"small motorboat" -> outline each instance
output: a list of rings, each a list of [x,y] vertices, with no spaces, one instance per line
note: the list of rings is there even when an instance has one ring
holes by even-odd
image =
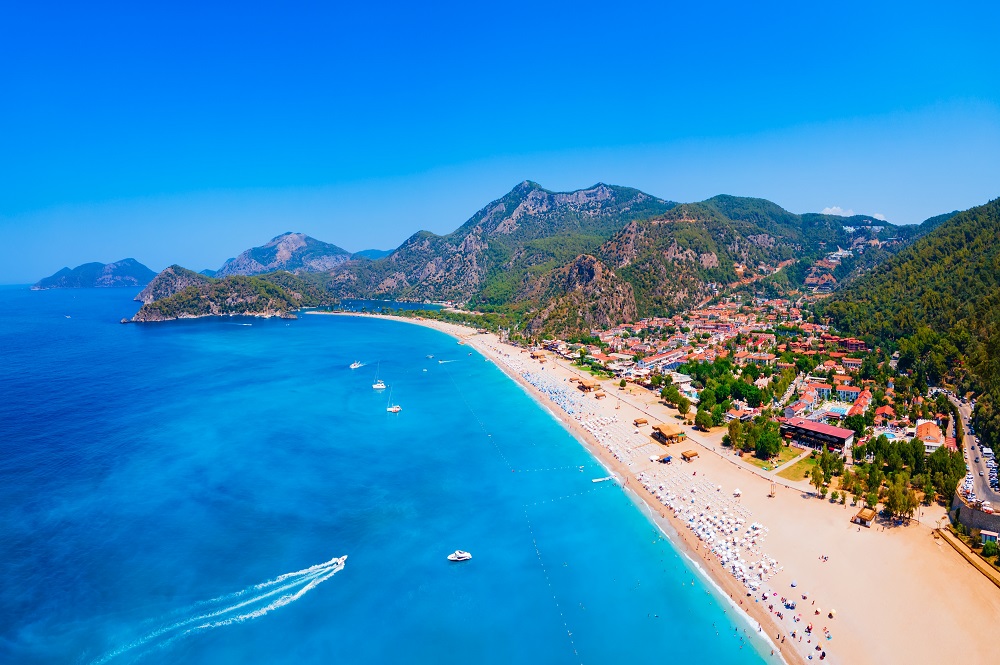
[[[353,361],[349,366],[350,369],[353,370],[357,369],[363,366],[365,364],[360,361]]]
[[[472,557],[471,553],[461,550],[457,550],[453,553],[448,555],[447,558],[450,561],[457,562],[470,560]]]

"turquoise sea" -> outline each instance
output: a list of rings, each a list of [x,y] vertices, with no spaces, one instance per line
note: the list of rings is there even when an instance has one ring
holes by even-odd
[[[131,289],[36,291],[0,288],[0,663],[581,663],[642,662],[757,663],[769,660],[740,638],[748,627],[656,530],[616,484],[590,482],[606,473],[563,428],[493,364],[441,333],[408,324],[366,318],[303,316],[297,320],[215,319],[144,325],[120,325],[136,308]],[[387,394],[371,390],[377,368],[403,412],[386,413]],[[457,548],[473,552],[472,561],[454,564],[444,558]],[[368,364],[352,372],[347,366],[356,359]]]

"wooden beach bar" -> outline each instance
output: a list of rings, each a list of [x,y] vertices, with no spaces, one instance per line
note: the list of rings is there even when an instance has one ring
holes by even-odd
[[[682,428],[676,425],[670,424],[659,424],[653,426],[651,436],[659,442],[667,445],[679,442],[686,438],[686,434]]]

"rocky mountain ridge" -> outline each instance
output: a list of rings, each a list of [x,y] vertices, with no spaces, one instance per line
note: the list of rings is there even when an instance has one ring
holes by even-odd
[[[767,200],[723,195],[696,203],[676,204],[631,188],[602,184],[571,192],[553,192],[527,180],[483,208],[454,231],[444,236],[420,230],[387,255],[372,259],[299,234],[285,234],[228,262],[229,270],[257,271],[280,264],[300,277],[312,275],[311,286],[322,292],[322,300],[341,298],[391,298],[403,300],[453,300],[475,310],[504,314],[534,330],[559,334],[651,315],[673,314],[732,286],[753,283],[789,265],[817,260],[840,246],[853,246],[880,261],[883,242],[918,235],[920,227],[901,227],[867,216],[842,217],[820,214],[794,214]],[[147,303],[175,294],[210,278],[173,267],[139,296]],[[795,273],[800,287],[804,269]],[[289,273],[265,272],[262,277]],[[229,278],[220,269],[217,278]]]
[[[328,272],[351,258],[351,254],[338,246],[320,241],[301,233],[288,232],[274,238],[264,245],[246,250],[234,258],[229,259],[214,273],[213,277],[224,277],[232,275],[254,275],[281,270],[285,270],[293,273],[304,272]]]

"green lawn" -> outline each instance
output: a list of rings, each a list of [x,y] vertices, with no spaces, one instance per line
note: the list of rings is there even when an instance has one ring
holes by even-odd
[[[779,472],[777,475],[783,478],[794,481],[799,481],[808,478],[817,463],[817,458],[806,457],[793,465]]]
[[[762,460],[754,455],[752,455],[744,459],[757,466],[765,470],[772,470],[784,464],[793,459],[802,452],[801,449],[783,446],[777,457],[770,460]]]

